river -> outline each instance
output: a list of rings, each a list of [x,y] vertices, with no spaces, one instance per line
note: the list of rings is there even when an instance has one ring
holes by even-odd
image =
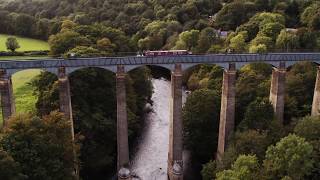
[[[153,103],[152,107],[153,111],[148,114],[146,118],[146,123],[140,138],[137,144],[137,148],[132,161],[132,173],[138,177],[133,180],[167,180],[167,163],[169,143],[169,131],[170,109],[169,102],[170,104],[171,88],[171,82],[163,78],[158,79],[152,79],[153,88],[153,92],[152,99]],[[187,162],[187,153],[184,153],[184,161]],[[185,101],[185,93],[183,96],[183,101]]]

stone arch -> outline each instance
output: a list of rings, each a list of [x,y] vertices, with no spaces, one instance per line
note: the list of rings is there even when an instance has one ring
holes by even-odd
[[[198,66],[203,65],[216,65],[222,68],[223,69],[227,69],[229,67],[229,63],[184,63],[180,66],[182,66],[182,70],[184,73]]]
[[[250,62],[236,62],[236,69],[239,70],[243,67],[250,64],[257,63],[261,63],[268,64],[275,68],[279,68],[280,66],[280,62],[278,61],[254,61]]]
[[[174,69],[174,64],[142,64],[140,65],[125,65],[125,72],[129,72],[140,67],[148,66],[152,66],[159,67],[166,69],[170,71],[173,71]]]
[[[58,75],[58,68],[29,68],[25,69],[8,69],[6,70],[7,76],[12,76],[17,73],[19,72],[31,70],[38,70],[51,73],[56,75],[57,77]]]
[[[291,69],[293,65],[294,66],[296,64],[303,62],[309,62],[317,66],[320,66],[320,61],[313,61],[305,60],[303,61],[292,61],[286,62],[286,67],[287,69]]]
[[[149,69],[152,76],[152,78],[158,79],[160,78],[164,78],[168,80],[172,79],[171,78],[171,72],[174,71],[169,68],[171,67],[165,66],[164,66],[156,64],[149,64],[145,65],[141,65],[133,66],[130,65],[128,69],[128,66],[125,66],[125,70],[127,74],[129,74],[140,68],[147,67]],[[173,66],[174,68],[174,63]]]
[[[90,68],[105,69],[103,70],[109,71],[115,73],[117,72],[117,66],[115,65],[111,65],[113,66],[91,66],[75,67],[65,67],[66,69],[66,73],[68,76],[74,72],[80,70]]]

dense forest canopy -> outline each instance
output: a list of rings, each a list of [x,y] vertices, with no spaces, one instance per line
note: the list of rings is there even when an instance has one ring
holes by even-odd
[[[184,49],[197,53],[245,52],[256,53],[298,51],[320,51],[320,2],[316,0],[0,0],[0,33],[30,37],[48,40],[51,55],[68,57],[71,53],[78,57],[126,55],[136,51],[166,49]],[[312,63],[302,62],[289,68],[286,78],[285,117],[285,125],[281,125],[274,117],[272,104],[268,100],[272,67],[262,63],[252,64],[245,66],[237,72],[236,93],[236,127],[230,143],[221,161],[215,161],[214,154],[216,150],[219,125],[220,104],[223,69],[217,66],[199,65],[185,74],[184,85],[192,91],[187,100],[183,110],[184,136],[185,147],[191,151],[193,168],[197,170],[204,180],[224,179],[317,179],[320,174],[319,167],[320,147],[320,122],[318,117],[304,117],[310,114],[317,68]],[[80,174],[82,179],[100,179],[114,175],[116,160],[116,140],[115,79],[113,74],[102,69],[89,68],[74,72],[70,77],[75,129],[80,135],[80,155],[81,167]],[[150,102],[152,91],[150,67],[135,70],[128,74],[126,81],[130,143],[134,141],[142,127],[146,103]],[[38,98],[36,105],[39,118],[17,117],[32,123],[13,125],[11,129],[25,129],[31,125],[42,125],[38,119],[59,119],[59,114],[46,115],[58,108],[57,78],[49,73],[43,73],[31,82]],[[15,147],[10,147],[9,138],[24,136],[25,130],[18,133],[9,129],[0,143],[0,159],[21,173],[21,179],[25,176],[42,178],[47,175],[35,173],[28,171],[28,164],[18,165],[29,157],[17,156]],[[0,170],[0,177],[17,177],[8,171],[2,176]],[[68,158],[63,165],[68,167]],[[296,157],[293,162],[288,160],[292,157]],[[45,157],[37,157],[43,162]],[[40,164],[41,168],[47,166]]]
[[[62,28],[62,21],[69,20],[80,26],[98,24],[121,31],[130,41],[130,48],[120,50],[127,52],[134,52],[138,50],[173,49],[188,49],[198,53],[213,52],[221,52],[230,47],[236,51],[262,52],[277,49],[283,50],[296,49],[304,49],[313,50],[318,48],[319,41],[316,37],[320,28],[319,9],[320,3],[315,0],[198,0],[83,0],[21,0],[5,1],[1,0],[0,5],[0,22],[1,28],[0,33],[13,34],[44,39],[48,39],[50,35],[58,33]],[[221,31],[228,31],[228,37],[221,37]]]

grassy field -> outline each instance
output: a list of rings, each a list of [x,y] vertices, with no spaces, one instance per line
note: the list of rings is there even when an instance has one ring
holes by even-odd
[[[29,69],[31,70],[26,70],[15,73],[12,77],[14,94],[15,100],[16,109],[17,113],[34,112],[35,108],[35,102],[37,101],[37,97],[33,95],[33,90],[29,83],[34,77],[40,74],[41,70],[37,69]],[[49,46],[47,42],[28,38],[17,37],[19,43],[21,47],[18,51],[43,50],[49,50]],[[8,60],[31,59],[39,59],[39,58],[43,59],[48,57],[29,57],[19,56],[15,57],[11,56],[9,57],[0,57],[0,60]],[[6,39],[9,35],[0,34],[0,51],[6,51],[5,43]],[[0,109],[0,128],[2,125],[2,113]]]
[[[13,36],[16,37],[18,42],[20,46],[20,48],[16,50],[19,51],[30,51],[45,50],[49,50],[49,46],[47,42],[40,40],[28,38],[19,37],[17,36]],[[8,37],[10,37],[10,35],[0,34],[0,51],[7,51],[6,46],[5,44]]]

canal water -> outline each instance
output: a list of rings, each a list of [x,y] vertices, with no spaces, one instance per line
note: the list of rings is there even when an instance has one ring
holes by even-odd
[[[147,115],[146,123],[144,129],[138,142],[138,145],[132,161],[132,172],[135,176],[134,180],[167,180],[167,164],[169,144],[169,130],[170,108],[171,82],[163,78],[158,79],[152,79],[153,88],[153,92],[152,99],[153,103],[151,107],[154,110]],[[184,160],[187,164],[188,157],[188,153],[184,153]],[[183,96],[184,102],[185,100],[185,93]]]

